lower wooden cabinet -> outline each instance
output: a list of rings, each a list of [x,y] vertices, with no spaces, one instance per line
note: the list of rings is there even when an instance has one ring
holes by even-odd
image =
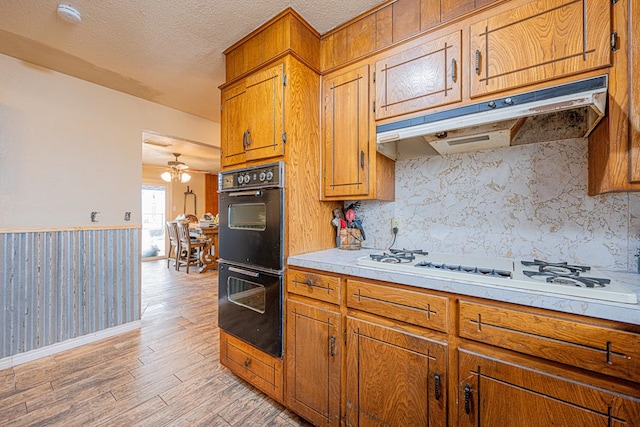
[[[339,312],[319,306],[317,302],[312,304],[287,299],[286,362],[287,380],[286,404],[290,408],[317,426],[340,426],[340,380],[342,349],[341,319]]]
[[[283,364],[281,360],[257,349],[251,345],[239,339],[220,330],[220,362],[234,373],[279,402],[283,404]]]
[[[447,345],[420,335],[385,325],[347,317],[346,372],[346,411],[345,426],[447,426]]]
[[[540,427],[555,426],[606,427],[640,426],[640,399],[617,391],[623,387],[606,389],[600,384],[592,384],[586,375],[558,374],[558,370],[548,372],[544,370],[544,364],[536,363],[507,356],[503,357],[492,352],[491,356],[459,348],[458,399],[459,426],[463,427],[494,426]]]

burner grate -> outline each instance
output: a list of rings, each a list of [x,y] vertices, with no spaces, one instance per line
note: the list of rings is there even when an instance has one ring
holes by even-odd
[[[389,253],[385,252],[381,254],[371,254],[370,257],[372,260],[385,263],[407,263],[411,262],[415,260],[415,255],[428,255],[428,252],[421,250],[393,249],[389,249]]]
[[[570,274],[560,274],[551,272],[531,271],[522,271],[526,276],[533,279],[543,279],[548,283],[552,283],[562,285],[567,285],[579,287],[594,288],[603,288],[610,283],[610,279],[591,277],[587,277]]]
[[[533,266],[537,266],[539,272],[555,273],[555,274],[579,276],[581,273],[590,271],[591,267],[587,266],[573,265],[563,262],[553,263],[534,259],[534,261],[521,261],[522,265],[530,267]]]

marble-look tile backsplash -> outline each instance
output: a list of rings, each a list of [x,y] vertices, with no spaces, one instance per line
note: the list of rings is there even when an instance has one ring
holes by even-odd
[[[396,198],[395,202],[363,201],[357,216],[362,217],[366,234],[365,247],[387,248],[392,244],[391,218],[401,218],[402,226],[394,248],[418,248],[432,251],[530,259],[535,258],[552,261],[567,261],[612,269],[635,270],[637,265],[635,254],[640,241],[640,193],[620,193],[589,197],[587,193],[587,142],[585,138],[555,142],[533,144],[485,151],[396,162]]]

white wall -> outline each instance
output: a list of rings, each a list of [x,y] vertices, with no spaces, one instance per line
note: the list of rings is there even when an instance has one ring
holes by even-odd
[[[140,225],[140,202],[142,131],[147,130],[219,146],[219,124],[21,61],[4,55],[0,55],[0,229],[21,229],[80,226]],[[90,222],[91,211],[100,211],[100,221],[97,225]],[[131,222],[124,222],[125,211],[133,212]]]

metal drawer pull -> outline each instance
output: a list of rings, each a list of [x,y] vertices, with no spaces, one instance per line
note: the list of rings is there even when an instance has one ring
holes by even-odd
[[[307,279],[306,281],[306,285],[310,287],[314,286],[313,285],[313,281],[312,283],[311,279]]]
[[[470,406],[471,392],[471,388],[469,384],[466,384],[464,390],[464,400],[465,410],[466,414],[470,414],[471,411]]]
[[[435,387],[434,385],[435,391],[435,398],[436,400],[440,400],[441,395],[440,384],[441,377],[439,373],[435,373],[434,377],[435,381]]]
[[[251,360],[250,359],[246,359],[244,362],[244,366],[247,368],[249,368],[251,364]]]
[[[252,277],[256,278],[259,277],[259,273],[246,270],[234,267],[229,267],[229,271],[231,271],[237,273],[246,275]]]
[[[452,59],[451,64],[451,74],[452,82],[456,82],[457,78],[457,61],[454,59]]]

